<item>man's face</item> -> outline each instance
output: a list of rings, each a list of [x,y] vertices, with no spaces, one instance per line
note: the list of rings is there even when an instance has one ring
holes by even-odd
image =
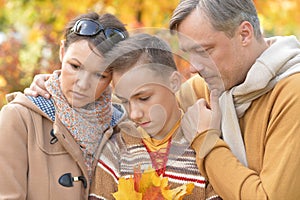
[[[157,73],[146,67],[135,67],[124,73],[113,72],[112,86],[113,85],[115,95],[119,98],[125,107],[129,115],[129,118],[139,126],[143,128],[151,137],[158,139],[164,138],[179,118],[176,99],[174,94],[166,81],[156,75]]]
[[[241,82],[241,72],[242,62],[241,56],[242,54],[239,40],[239,36],[234,35],[231,39],[223,32],[215,30],[213,28],[206,16],[197,9],[195,9],[187,18],[182,21],[178,28],[178,37],[181,49],[189,54],[191,64],[190,71],[193,73],[199,73],[206,81],[210,90],[217,89],[220,94],[225,90],[229,89],[240,82]]]

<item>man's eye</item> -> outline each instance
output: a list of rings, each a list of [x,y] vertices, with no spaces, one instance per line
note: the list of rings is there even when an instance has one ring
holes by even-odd
[[[212,49],[212,48],[205,49],[201,48],[202,49],[198,48],[200,49],[195,49],[195,53],[200,56],[203,57],[207,58],[208,57],[210,56]]]
[[[198,49],[194,49],[194,52],[200,55],[202,55],[202,56],[207,54],[207,51],[205,49],[201,48],[196,48]]]

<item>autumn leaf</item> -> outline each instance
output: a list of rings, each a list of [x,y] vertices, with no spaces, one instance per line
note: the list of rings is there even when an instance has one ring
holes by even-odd
[[[168,184],[168,178],[166,177],[158,176],[154,169],[150,168],[142,173],[140,171],[140,167],[136,167],[138,168],[134,168],[134,173],[133,177],[127,178],[128,179],[122,177],[119,179],[118,192],[113,194],[116,200],[128,200],[126,199],[135,200],[182,200],[184,196],[190,194],[194,188],[194,184],[192,183],[180,186],[171,190]]]
[[[119,190],[111,195],[113,195],[115,199],[120,200],[142,200],[142,193],[139,193],[134,190],[134,183],[133,178],[128,178],[128,179],[121,177],[119,180],[118,189]]]
[[[175,188],[172,190],[162,190],[162,193],[165,198],[165,199],[176,200],[182,200],[185,195],[191,194],[194,188],[194,184],[190,183],[189,184],[180,186],[180,187]]]
[[[134,187],[135,191],[139,191],[140,185],[141,175],[141,171],[140,164],[139,166],[134,168],[134,174],[133,178],[134,182]]]
[[[165,200],[164,196],[162,195],[161,188],[159,187],[152,186],[150,187],[143,193],[143,197],[142,200]]]
[[[155,170],[151,168],[150,168],[143,173],[141,178],[139,191],[142,193],[143,193],[151,186],[162,187],[166,187],[168,183],[164,181],[161,180],[162,178],[158,176]],[[163,182],[163,186],[162,184]]]

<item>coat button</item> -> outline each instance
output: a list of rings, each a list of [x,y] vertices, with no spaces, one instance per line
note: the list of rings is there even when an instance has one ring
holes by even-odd
[[[71,187],[73,186],[73,182],[72,178],[71,173],[67,173],[63,175],[59,178],[58,182],[63,186],[67,187]]]
[[[73,187],[73,182],[76,182],[81,181],[83,184],[84,188],[87,188],[87,181],[85,177],[84,176],[72,177],[72,174],[70,173],[66,173],[64,174],[60,177],[58,181],[62,186],[69,187]]]
[[[58,140],[54,133],[54,129],[53,128],[50,132],[50,136],[52,137],[50,141],[50,144],[55,144]]]

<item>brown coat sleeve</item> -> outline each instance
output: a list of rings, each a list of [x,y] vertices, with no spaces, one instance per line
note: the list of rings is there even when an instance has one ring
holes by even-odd
[[[27,191],[27,168],[28,164],[27,151],[27,128],[24,120],[21,115],[26,115],[26,109],[20,105],[10,104],[3,107],[0,114],[0,171],[1,175],[0,182],[0,195],[1,199],[26,199]]]

